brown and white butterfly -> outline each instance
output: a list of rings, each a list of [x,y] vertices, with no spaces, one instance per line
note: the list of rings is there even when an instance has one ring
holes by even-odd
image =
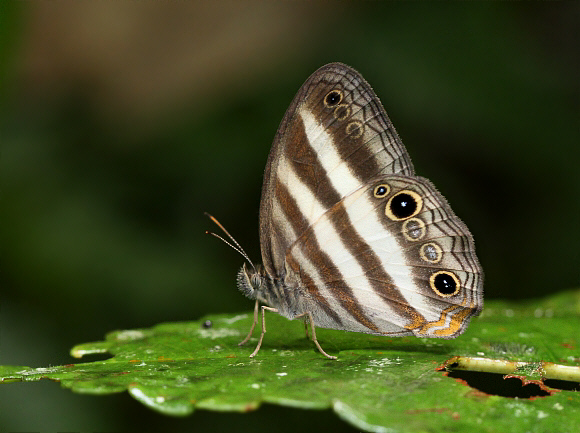
[[[266,332],[264,310],[274,311],[290,319],[302,318],[310,322],[313,340],[320,352],[329,358],[316,339],[315,326],[378,335],[453,338],[465,331],[471,317],[478,314],[483,306],[483,273],[475,253],[473,238],[465,225],[453,212],[444,198],[427,179],[416,176],[409,156],[377,96],[360,74],[344,64],[332,63],[322,67],[312,74],[300,89],[284,116],[273,143],[265,170],[260,209],[260,238],[263,267],[243,266],[238,275],[238,287],[248,297],[256,300],[253,325],[244,343],[248,341],[258,320],[259,305],[262,304],[262,332],[256,349],[250,356],[256,355]]]

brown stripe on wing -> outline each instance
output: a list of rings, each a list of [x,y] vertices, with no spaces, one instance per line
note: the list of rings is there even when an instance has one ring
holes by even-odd
[[[374,323],[372,322],[356,299],[351,289],[343,279],[340,271],[334,264],[331,258],[321,250],[320,246],[317,241],[313,230],[310,229],[300,237],[300,241],[299,246],[305,256],[309,258],[318,271],[324,281],[335,298],[356,321],[375,332],[380,332]],[[294,199],[284,185],[279,184],[277,190],[277,195],[289,222],[292,224],[296,233],[302,230],[301,222],[305,217],[295,218],[297,214],[302,215]],[[312,284],[311,288],[313,291],[316,286]]]
[[[306,133],[304,124],[300,116],[292,126],[292,133],[284,150],[284,156],[290,163],[296,174],[305,185],[307,185],[322,206],[328,209],[340,201],[343,197],[332,185],[328,175],[320,163],[317,153],[311,146]],[[338,150],[342,158],[348,158],[343,162],[348,165],[349,169],[359,180],[361,187],[372,175],[381,171],[381,167],[377,164],[376,155],[361,144],[351,143],[351,150],[345,147]],[[325,145],[336,145],[335,141],[338,137],[333,137],[333,142]],[[298,238],[301,232],[297,232]]]
[[[319,79],[311,83],[305,95],[306,108],[315,115],[319,123],[332,133],[337,148],[343,159],[348,160],[352,159],[351,167],[356,175],[363,183],[380,172],[392,174],[398,173],[410,175],[414,172],[410,158],[380,101],[371,87],[357,71],[343,65],[329,67],[329,73],[321,75]],[[335,107],[326,107],[323,100],[327,93],[334,89],[340,89],[343,93],[343,104],[350,106],[351,114],[348,118],[341,120],[337,119],[333,114]],[[356,119],[364,123],[365,134],[358,138],[346,134],[346,127],[350,121]],[[380,141],[380,152],[377,151],[378,141]]]
[[[332,209],[329,214],[331,222],[339,234],[343,243],[364,271],[365,275],[374,291],[388,303],[393,304],[396,310],[401,312],[401,316],[405,317],[408,321],[407,329],[413,329],[425,323],[425,318],[411,307],[394,285],[391,278],[384,269],[379,258],[357,232],[351,223],[344,207],[339,201],[341,200],[340,194],[334,189],[325,171],[308,141],[304,128],[303,122],[299,122],[303,128],[295,128],[296,135],[293,140],[292,145],[286,147],[286,158],[291,161],[292,168],[303,183],[308,187],[319,202],[326,209]],[[289,220],[293,221],[298,215],[302,215],[297,207],[289,206],[286,212]],[[285,204],[291,196],[282,185],[278,185],[279,197],[283,195]],[[298,238],[306,229],[305,224],[296,224],[295,231]],[[348,165],[351,167],[352,158]],[[308,238],[315,235],[308,234]],[[346,298],[342,297],[343,303]]]
[[[355,134],[347,135],[347,128],[349,122],[356,116],[352,115],[343,121],[334,119],[330,122],[325,121],[324,114],[316,110],[329,110],[323,107],[310,107],[310,112],[315,115],[319,124],[326,126],[326,131],[331,135],[334,146],[343,161],[348,164],[351,171],[363,184],[380,173],[394,174],[399,172],[410,174],[413,170],[410,158],[404,149],[392,125],[388,126],[380,114],[364,115],[370,117],[361,120],[364,133],[357,138]],[[362,107],[363,113],[372,110],[378,110],[380,106],[372,100],[367,107]]]
[[[374,291],[403,316],[409,321],[405,328],[412,329],[422,326],[426,323],[426,319],[412,307],[408,303],[394,284],[391,277],[385,270],[380,259],[377,255],[367,243],[357,232],[352,225],[345,209],[343,203],[339,203],[327,214],[349,252],[365,272],[365,276],[371,285]]]
[[[276,193],[281,155],[286,154],[289,160],[303,165],[301,172],[303,177],[308,168],[309,162],[302,160],[300,152],[300,143],[307,143],[303,138],[303,126],[297,111],[302,107],[318,113],[325,126],[341,121],[343,131],[344,145],[339,146],[341,154],[352,160],[353,172],[363,183],[371,176],[378,172],[388,174],[395,173],[412,174],[413,170],[409,157],[396,133],[389,120],[373,90],[357,71],[343,64],[333,63],[320,68],[308,78],[291,103],[279,127],[266,165],[260,210],[260,243],[262,247],[262,260],[267,272],[272,275],[282,272],[284,254],[292,242],[286,244],[284,239],[278,239],[272,225],[273,197]],[[350,120],[339,121],[333,116],[334,109],[325,106],[324,97],[333,89],[342,90],[346,102],[353,104],[352,111],[358,113],[361,106],[373,114],[368,115],[363,111],[366,128],[379,135],[365,134],[366,142],[353,143],[343,130]],[[313,172],[308,176],[316,182],[319,174]],[[321,184],[316,191],[325,191],[325,185]],[[324,203],[331,202],[330,192],[328,198],[323,198]],[[356,152],[355,156],[349,157]]]
[[[269,173],[271,160],[266,167],[265,182],[263,187],[260,217],[260,238],[264,265],[268,273],[274,277],[279,278],[284,270],[284,264],[285,256],[290,247],[296,240],[310,225],[306,216],[293,207],[284,203],[290,196],[280,178],[286,174],[282,170],[275,172],[273,179]],[[285,130],[283,146],[277,147],[276,164],[285,158],[292,165],[301,179],[307,183],[316,180],[312,160],[316,158],[308,144],[303,122],[297,114],[291,120],[283,123]],[[276,218],[275,212],[277,203],[294,226],[294,232],[290,233],[281,221],[276,224],[272,224]],[[267,191],[266,184],[272,191]]]
[[[346,125],[352,120],[359,120],[364,124],[365,132],[360,138],[356,139],[344,133],[344,129],[338,129],[340,133],[337,138],[337,146],[344,159],[350,159],[349,150],[367,149],[368,157],[376,161],[377,170],[370,168],[364,169],[362,165],[360,170],[356,170],[357,174],[364,176],[364,180],[370,179],[379,173],[412,175],[414,171],[410,158],[403,144],[379,99],[368,85],[368,89],[351,102],[352,112],[350,118],[345,120]],[[387,155],[378,155],[382,153]]]
[[[306,273],[302,271],[300,265],[292,255],[293,254],[287,254],[286,260],[291,269],[300,277],[303,287],[306,291],[317,303],[328,316],[337,323],[340,327],[344,327],[342,320],[336,312],[332,308],[325,297],[320,293],[313,279]]]
[[[375,93],[367,82],[353,69],[341,64],[331,64],[318,70],[305,84],[300,96],[301,101],[296,101],[295,110],[308,110],[332,138],[332,142],[320,144],[323,148],[327,146],[334,146],[353,174],[363,184],[379,173],[390,172],[411,174],[413,170],[409,156]],[[301,116],[295,113],[291,121],[285,125],[283,152],[287,161],[290,161],[299,178],[308,186],[316,186],[312,191],[322,205],[328,208],[338,202],[342,197],[332,187],[324,170],[318,162],[317,152],[311,147],[305,131]],[[333,89],[340,89],[344,94],[344,102],[352,106],[353,110],[364,123],[364,128],[369,131],[356,139],[346,134],[346,127],[353,115],[344,120],[337,120],[333,114],[335,107],[326,107],[323,98]]]
[[[297,116],[296,122],[293,126],[293,133],[285,147],[284,157],[289,161],[300,180],[311,189],[312,193],[325,208],[329,208],[340,201],[342,197],[331,184],[328,174],[320,163],[318,153],[310,142],[306,133],[304,123],[301,116]],[[366,149],[362,148],[358,152],[355,144],[350,150],[350,160],[344,162],[349,165],[349,170],[359,178],[360,186],[364,185],[365,170],[379,170],[376,162],[371,153]],[[332,131],[326,130],[331,136],[332,140],[321,145],[323,150],[328,146],[336,146],[335,141],[337,137],[332,135]]]
[[[341,198],[338,192],[334,189],[329,180],[324,169],[319,162],[317,154],[310,145],[305,130],[304,123],[299,115],[297,120],[293,126],[293,134],[286,146],[284,155],[287,161],[289,161],[296,174],[303,183],[309,187],[313,194],[322,206],[327,209],[337,203]],[[295,231],[298,238],[304,230]]]

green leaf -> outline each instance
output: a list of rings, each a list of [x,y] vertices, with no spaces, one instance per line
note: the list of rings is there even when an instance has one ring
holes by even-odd
[[[305,337],[302,323],[289,321],[275,314],[266,314],[267,330],[262,348],[254,359],[248,357],[254,348],[260,332],[244,347],[237,346],[252,325],[252,314],[208,316],[197,322],[159,324],[153,328],[111,332],[103,342],[82,344],[72,349],[73,356],[79,357],[94,354],[112,354],[107,360],[43,368],[0,366],[1,382],[51,379],[76,392],[91,394],[106,394],[126,391],[146,406],[168,415],[188,415],[196,409],[223,411],[251,411],[266,403],[308,409],[332,408],[341,418],[365,431],[452,431],[463,430],[552,432],[556,421],[560,431],[573,431],[580,421],[580,393],[574,391],[579,368],[580,291],[563,293],[539,302],[520,304],[495,301],[488,302],[481,316],[474,319],[466,333],[454,340],[379,337],[361,334],[317,329],[318,340],[326,351],[339,357],[336,361],[325,359]],[[459,369],[473,369],[492,372],[463,374]],[[506,380],[494,371],[524,378]],[[516,391],[507,389],[509,380],[516,381]],[[522,391],[533,398],[514,398]],[[447,361],[448,372],[441,371],[441,366]],[[211,328],[203,327],[206,320],[211,320]],[[476,384],[483,377],[484,389]],[[563,368],[568,376],[558,377]],[[540,380],[547,377],[564,380]]]

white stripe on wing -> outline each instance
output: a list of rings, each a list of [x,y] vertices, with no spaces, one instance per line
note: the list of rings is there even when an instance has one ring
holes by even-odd
[[[301,213],[305,215],[322,215],[310,221],[311,229],[322,252],[326,254],[339,271],[334,279],[344,281],[352,291],[356,301],[361,307],[365,313],[382,332],[402,331],[399,325],[404,325],[396,311],[379,296],[373,289],[358,261],[352,255],[344,244],[331,221],[324,213],[324,209],[310,190],[300,179],[289,164],[283,161],[286,165],[285,175],[277,179],[285,185],[297,204]],[[297,248],[290,251],[305,269],[309,269],[309,275],[316,283],[319,289],[326,284],[332,284],[332,282],[324,281],[321,277],[312,273],[316,266],[313,262],[305,262],[304,257],[300,258],[300,254],[294,252]],[[334,297],[328,298],[328,291],[325,286],[321,291],[332,306]]]
[[[330,182],[340,195],[345,197],[343,203],[348,215],[350,224],[362,239],[371,240],[368,244],[380,260],[384,270],[392,279],[406,301],[429,321],[438,320],[439,314],[429,304],[429,300],[422,295],[420,290],[415,286],[409,266],[394,265],[391,263],[406,263],[406,258],[403,250],[395,238],[383,226],[368,193],[368,187],[362,188],[359,181],[345,164],[339,165],[341,158],[330,134],[321,130],[322,126],[318,124],[312,113],[303,108],[299,112],[304,124],[307,137],[312,147],[317,153],[319,163],[325,170]],[[358,280],[355,286],[351,280],[349,285],[356,288],[356,295],[362,306],[369,307],[385,306],[385,315],[390,317],[391,322],[400,323],[401,317],[398,312],[375,293],[368,281],[361,281],[364,272],[352,256],[350,261],[345,261],[346,257],[340,257],[338,250],[334,255],[343,260],[333,260],[340,268],[347,280],[356,276]],[[332,243],[332,248],[326,240],[326,248],[347,251],[329,220],[325,222],[321,219],[314,228],[322,245],[325,239],[334,240],[333,234],[338,240]],[[307,200],[316,200],[313,196]],[[328,224],[330,228],[323,226]],[[377,234],[383,235],[377,238]]]

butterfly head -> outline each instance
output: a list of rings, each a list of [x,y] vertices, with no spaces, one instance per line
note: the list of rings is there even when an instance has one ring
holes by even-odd
[[[237,280],[238,289],[246,296],[251,299],[263,298],[261,295],[267,287],[266,281],[267,277],[264,268],[258,265],[256,268],[252,267],[247,267],[245,262],[244,264],[238,273]]]

